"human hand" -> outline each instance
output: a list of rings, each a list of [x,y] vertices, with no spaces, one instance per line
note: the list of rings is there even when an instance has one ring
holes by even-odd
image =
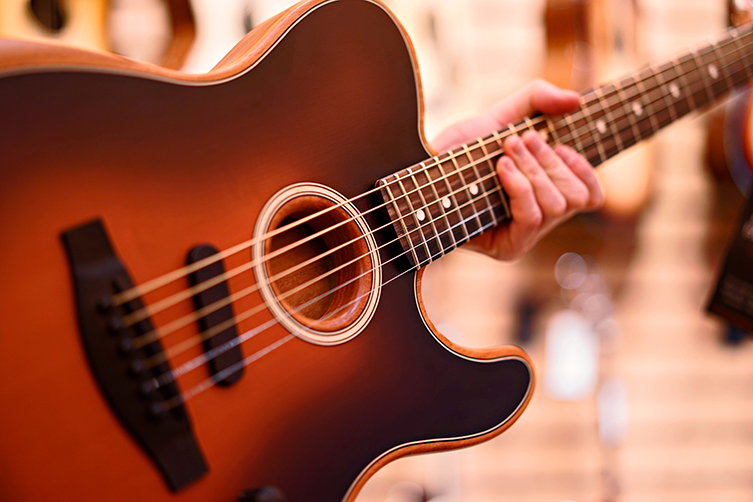
[[[600,184],[590,163],[572,148],[562,145],[551,148],[537,132],[527,131],[521,136],[514,135],[507,138],[503,145],[505,154],[497,161],[497,172],[502,187],[509,197],[509,206],[512,217],[510,222],[498,226],[473,239],[466,247],[502,260],[517,259],[534,246],[538,241],[559,224],[579,212],[596,210],[602,206],[604,198]],[[432,144],[437,151],[447,151],[469,141],[488,135],[491,131],[503,129],[537,112],[552,115],[567,113],[578,108],[580,97],[576,92],[561,89],[543,80],[536,80],[498,104],[486,113],[458,123],[443,132]]]

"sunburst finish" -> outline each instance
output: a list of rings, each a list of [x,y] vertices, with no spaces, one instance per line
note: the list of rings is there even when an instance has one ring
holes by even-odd
[[[193,77],[104,56],[15,42],[0,45],[1,174],[0,197],[0,354],[0,398],[4,403],[0,412],[0,499],[9,500],[233,501],[242,490],[264,485],[278,486],[292,502],[352,500],[363,482],[382,464],[404,454],[470,445],[503,431],[520,415],[532,392],[532,370],[524,354],[516,348],[469,352],[446,341],[424,317],[420,296],[420,274],[408,273],[385,287],[372,321],[358,337],[336,346],[320,346],[297,338],[248,366],[238,384],[212,388],[185,403],[210,472],[177,493],[169,491],[158,471],[108,407],[90,370],[79,337],[70,271],[60,237],[61,231],[101,217],[117,252],[137,284],[183,266],[189,249],[205,241],[222,250],[250,238],[262,206],[281,188],[304,181],[327,185],[349,198],[370,190],[378,179],[429,156],[422,137],[420,92],[412,52],[401,28],[380,4],[362,0],[308,1],[256,30],[212,75]],[[279,324],[241,345],[246,356],[289,334]],[[188,302],[152,318],[157,326],[192,310]],[[203,367],[179,379],[180,389],[187,389],[209,376]],[[180,281],[144,297],[147,303],[188,287]],[[236,313],[263,302],[258,292],[233,305]],[[376,210],[365,217],[371,229],[386,226],[386,215]],[[240,332],[272,318],[268,309],[239,326]],[[230,279],[231,292],[254,283],[252,274]],[[384,264],[385,277],[400,274],[406,265],[399,260]],[[197,333],[193,325],[165,342],[168,347]],[[376,194],[356,202],[361,212],[382,202]],[[198,346],[170,361],[173,366],[202,353]],[[227,260],[226,269],[250,260],[250,251]],[[395,238],[389,225],[376,239],[383,244]],[[383,263],[401,251],[388,246],[381,250]]]

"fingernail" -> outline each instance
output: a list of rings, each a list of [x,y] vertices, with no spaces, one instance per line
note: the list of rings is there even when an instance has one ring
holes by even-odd
[[[568,148],[562,145],[560,145],[556,148],[555,153],[566,163],[569,163],[573,156],[573,151]]]
[[[514,135],[509,137],[509,145],[511,148],[512,152],[518,154],[522,154],[524,146],[522,141],[518,135]]]
[[[541,152],[544,146],[544,142],[540,134],[536,133],[534,134],[530,134],[528,140],[529,149],[531,149],[532,153],[536,154]]]
[[[509,157],[505,156],[504,156],[500,158],[499,164],[500,164],[502,169],[511,172],[513,171],[515,167],[513,162]]]

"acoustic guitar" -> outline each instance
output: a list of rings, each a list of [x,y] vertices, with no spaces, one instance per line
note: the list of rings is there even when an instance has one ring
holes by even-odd
[[[188,75],[109,55],[34,42],[5,41],[0,44],[0,174],[0,355],[1,500],[213,501],[286,500],[293,502],[351,501],[375,470],[401,455],[470,446],[503,432],[521,415],[533,392],[533,371],[527,355],[515,346],[473,351],[450,343],[426,318],[421,296],[423,267],[510,217],[494,168],[504,138],[531,128],[553,143],[571,144],[597,165],[753,77],[753,33],[749,27],[730,32],[689,53],[585,93],[580,110],[561,117],[531,117],[449,152],[433,152],[423,137],[421,91],[413,52],[405,32],[383,4],[370,0],[306,0],[256,28],[210,74]]]

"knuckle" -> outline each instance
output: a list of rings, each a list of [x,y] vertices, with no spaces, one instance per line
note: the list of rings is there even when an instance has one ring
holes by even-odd
[[[510,253],[508,260],[511,261],[516,261],[520,259],[524,254],[524,250],[519,248],[517,248]]]
[[[563,196],[559,196],[554,199],[551,204],[549,211],[550,215],[556,217],[560,217],[564,215],[567,211],[568,207],[567,201]]]
[[[531,211],[526,217],[524,222],[528,228],[536,228],[540,227],[543,223],[544,216],[540,209],[536,208],[536,209]]]
[[[542,90],[546,86],[550,85],[545,79],[538,77],[537,77],[530,82],[530,87],[534,92]]]
[[[527,183],[521,185],[519,189],[518,196],[521,200],[535,200],[535,195],[533,187],[530,182],[525,182]]]
[[[580,209],[588,207],[591,202],[592,202],[592,198],[588,191],[585,187],[580,187],[571,194],[569,202],[572,207]]]
[[[518,243],[508,248],[501,252],[497,253],[497,258],[507,261],[516,261],[524,256],[528,249],[522,243]]]
[[[605,197],[602,191],[599,190],[592,194],[589,203],[589,207],[593,209],[600,209],[604,206],[605,202]]]

